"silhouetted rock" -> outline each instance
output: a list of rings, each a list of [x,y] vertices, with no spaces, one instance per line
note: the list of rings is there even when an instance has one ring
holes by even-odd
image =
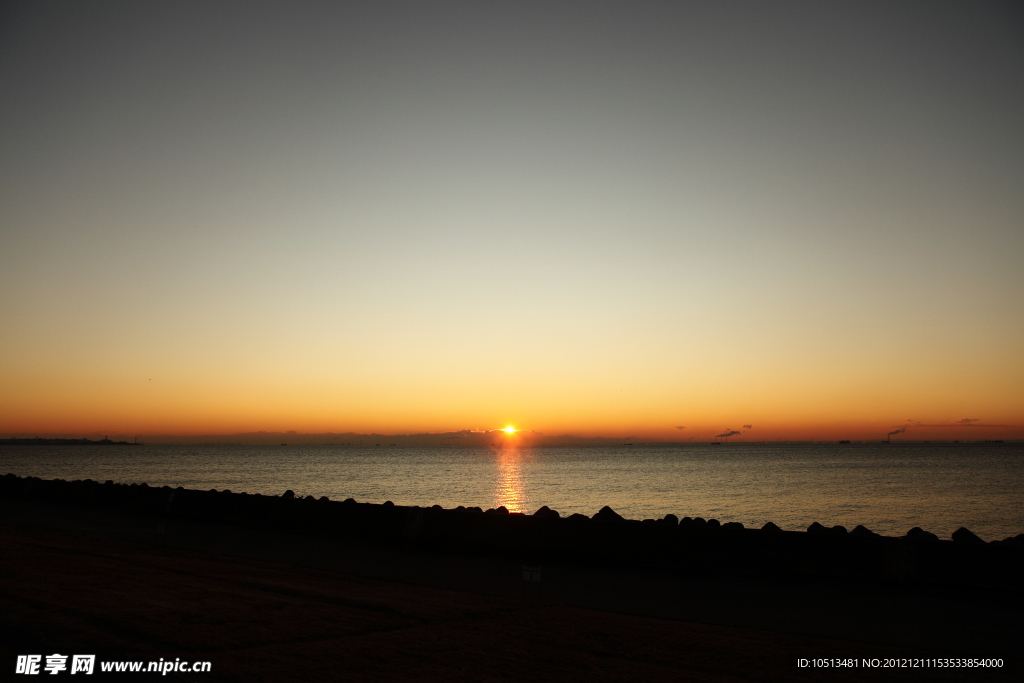
[[[538,509],[533,515],[534,516],[540,518],[559,518],[560,514],[556,511],[551,509],[545,505]]]
[[[958,543],[978,545],[983,545],[984,541],[965,527],[961,527],[951,534],[953,541]]]
[[[721,525],[718,519],[712,518],[713,519],[708,519],[706,523],[708,528],[716,529],[720,528]]]
[[[604,506],[591,518],[596,521],[610,522],[615,521],[624,521],[624,518],[608,506]]]
[[[937,541],[938,537],[933,533],[925,531],[919,527],[915,527],[907,532],[906,536],[907,538],[919,541]]]
[[[490,510],[486,519],[468,513],[483,513],[479,507],[442,508],[363,503],[347,498],[344,503],[332,503],[327,496],[297,498],[291,489],[278,496],[162,487],[27,477],[0,476],[0,498],[81,505],[136,516],[231,524],[282,531],[340,534],[344,537],[409,543],[418,548],[467,552],[500,553],[509,557],[542,556],[546,553],[572,561],[615,561],[622,557],[646,566],[674,565],[687,571],[790,575],[795,572],[812,576],[905,582],[912,581],[963,586],[997,585],[1019,590],[1019,576],[1024,575],[1024,533],[998,542],[991,548],[965,527],[952,534],[956,547],[915,526],[903,539],[882,537],[859,525],[848,534],[840,524],[830,529],[815,522],[808,529],[809,535],[786,533],[770,521],[761,528],[770,534],[746,533],[742,523],[730,522],[711,532],[718,520],[685,517],[681,522],[671,513],[662,519],[626,520],[607,505],[591,518],[577,512],[566,519],[544,505],[532,517],[551,520],[532,524],[503,506]],[[683,530],[677,533],[661,526],[678,524]],[[848,541],[827,537],[840,535],[861,538]]]

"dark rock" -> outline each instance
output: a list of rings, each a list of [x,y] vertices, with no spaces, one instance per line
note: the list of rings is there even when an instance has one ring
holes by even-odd
[[[294,491],[293,491],[289,489],[284,492],[284,494],[282,494],[282,498],[289,499],[293,499],[295,496]]]
[[[388,507],[394,507],[394,503],[392,501],[388,500],[386,500],[383,504],[383,506]]]
[[[700,517],[695,517],[691,522],[690,526],[694,528],[702,529],[707,527],[707,522],[704,518]]]
[[[847,530],[844,526],[840,525],[834,525],[830,530],[833,534],[838,535],[847,535]]]
[[[716,529],[720,528],[721,524],[720,524],[719,520],[712,518],[713,519],[708,519],[706,524],[708,528]]]
[[[919,527],[915,527],[907,532],[906,537],[910,539],[921,541],[937,541],[938,537],[933,533],[925,531]]]
[[[862,537],[872,537],[879,535],[871,531],[862,525],[857,525],[850,534],[852,535]]]
[[[686,516],[680,520],[679,525],[685,527],[692,526],[694,521],[692,517]]]
[[[817,522],[812,522],[807,529],[807,533],[827,533],[828,529],[819,523]]]
[[[533,515],[534,516],[540,518],[559,518],[560,514],[556,511],[551,509],[545,505],[538,509]]]
[[[782,529],[772,522],[768,521],[761,529],[762,531],[775,532],[780,532]]]
[[[673,525],[679,525],[679,520],[677,516],[673,514],[669,513],[670,514],[666,514],[662,520],[662,522],[667,523]]]
[[[326,503],[326,502],[330,502],[330,500],[328,496],[322,496],[319,498],[319,502]]]
[[[954,542],[966,544],[981,545],[985,542],[965,527],[961,527],[951,534]]]
[[[574,513],[567,518],[570,521],[577,522],[590,521],[590,518],[580,513]]]
[[[351,505],[356,504],[357,501],[354,498],[351,497],[347,498],[343,501],[343,504],[347,505]]]
[[[613,521],[624,521],[624,518],[608,506],[603,506],[592,518],[593,520],[598,521],[610,522]]]
[[[722,530],[732,533],[739,532],[743,531],[745,527],[742,523],[738,522],[728,522],[721,526]]]

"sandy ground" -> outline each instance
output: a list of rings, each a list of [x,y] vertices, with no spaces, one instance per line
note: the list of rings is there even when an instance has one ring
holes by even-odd
[[[182,523],[164,524],[160,533],[153,520],[124,518],[93,511],[5,501],[0,508],[0,618],[2,659],[13,673],[16,654],[96,654],[100,660],[210,660],[212,673],[167,676],[177,680],[523,681],[684,680],[700,681],[831,680],[1021,680],[1019,595],[1000,603],[974,596],[797,586],[724,583],[656,573],[576,567],[545,568],[540,585],[522,582],[520,565],[507,559],[447,556],[344,544],[333,540]],[[1003,657],[1006,667],[988,671],[843,669],[815,670],[796,666],[799,658],[918,658],[967,656]],[[957,623],[971,636],[948,632]]]

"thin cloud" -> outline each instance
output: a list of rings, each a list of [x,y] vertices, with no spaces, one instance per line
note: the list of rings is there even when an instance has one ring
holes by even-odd
[[[945,427],[943,428],[956,427],[983,428],[1021,428],[1021,425],[992,424],[977,422],[970,418],[969,421],[959,420],[952,423],[930,424],[921,424],[922,427]]]
[[[752,429],[753,425],[751,424],[746,424],[742,426],[745,429]]]
[[[725,438],[736,435],[740,435],[742,432],[734,430],[730,430],[722,434],[716,435],[716,438],[721,438],[719,437]]]
[[[684,426],[676,426],[675,429],[679,430],[683,430],[687,428]]]
[[[899,434],[904,433],[908,430],[906,426],[903,426],[899,428],[889,432],[886,436],[890,436]]]

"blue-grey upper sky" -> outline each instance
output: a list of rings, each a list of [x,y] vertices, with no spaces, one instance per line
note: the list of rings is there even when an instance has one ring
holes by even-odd
[[[490,419],[589,429],[745,421],[952,420],[968,414],[1006,421],[1024,414],[1024,268],[1024,14],[1019,3],[933,2],[672,2],[13,2],[0,8],[0,309],[6,323],[0,333],[0,408],[11,416],[0,430],[91,422],[172,428],[490,426]],[[98,377],[113,387],[86,401]],[[165,393],[136,384],[160,380]]]

